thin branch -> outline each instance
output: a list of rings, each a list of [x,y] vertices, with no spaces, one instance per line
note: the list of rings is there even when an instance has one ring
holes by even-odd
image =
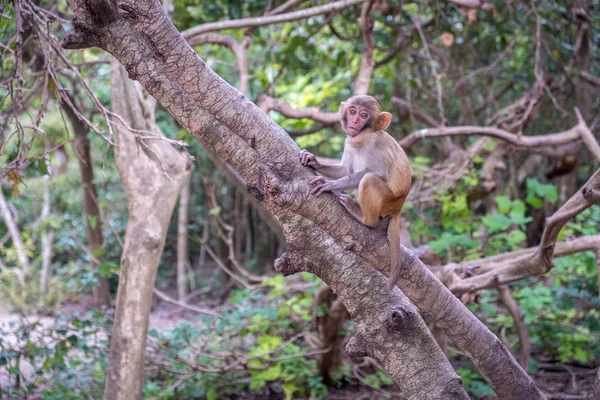
[[[437,121],[424,110],[414,107],[410,102],[395,96],[391,97],[392,104],[397,105],[401,111],[405,113],[410,114],[418,121],[432,128],[437,127],[441,124]]]
[[[443,74],[438,73],[426,39],[420,23],[414,16],[412,19],[413,24],[417,30],[422,43],[426,54],[429,61],[432,74],[435,78],[437,91],[437,101],[438,109],[440,120],[440,126],[445,125],[446,119],[444,115],[443,100],[443,91],[441,83],[441,79],[443,78]]]
[[[203,308],[197,307],[182,301],[178,301],[178,300],[171,297],[156,288],[152,289],[156,295],[162,300],[169,303],[177,305],[184,308],[198,313],[212,316],[216,318],[220,318],[222,317],[219,313]]]
[[[579,140],[583,140],[586,144],[594,156],[600,160],[600,147],[593,137],[582,118],[575,127],[562,132],[543,135],[531,136],[516,135],[512,133],[499,128],[478,126],[444,127],[424,129],[413,132],[399,142],[405,150],[410,149],[419,139],[428,138],[450,136],[479,135],[487,136],[502,140],[520,148],[528,149],[529,151],[552,155],[556,155],[556,147],[574,144]]]
[[[189,29],[181,33],[186,40],[199,34],[227,29],[233,29],[248,28],[260,26],[265,26],[279,23],[295,21],[304,19],[321,14],[344,10],[349,7],[356,4],[362,3],[365,0],[342,0],[333,3],[278,15],[255,17],[246,18],[234,20],[228,20],[204,24]]]
[[[501,300],[504,304],[513,318],[515,326],[515,329],[519,338],[520,345],[519,358],[519,364],[527,371],[529,364],[529,355],[531,346],[526,324],[524,322],[524,317],[519,308],[518,304],[507,285],[499,285],[498,290]]]
[[[304,118],[311,119],[319,123],[326,125],[332,125],[338,123],[340,118],[338,112],[324,112],[316,107],[312,107],[301,109],[297,109],[284,102],[271,97],[264,94],[260,94],[257,99],[257,104],[264,112],[275,111],[288,118],[300,119]]]
[[[597,88],[600,88],[600,78],[593,75],[587,71],[582,71],[578,73],[580,77],[585,80],[593,86]]]
[[[324,124],[320,124],[316,125],[308,129],[295,131],[287,131],[287,132],[290,136],[291,137],[299,137],[315,133],[332,126],[333,125]]]

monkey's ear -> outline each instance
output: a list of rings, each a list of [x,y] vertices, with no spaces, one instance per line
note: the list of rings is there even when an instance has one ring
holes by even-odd
[[[387,129],[389,125],[392,118],[392,114],[387,112],[382,112],[379,117],[378,120],[378,129],[383,130]]]
[[[339,106],[339,110],[340,114],[345,110],[346,102],[341,102]]]

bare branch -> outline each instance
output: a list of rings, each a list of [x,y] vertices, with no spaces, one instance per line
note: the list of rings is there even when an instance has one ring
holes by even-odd
[[[266,112],[272,110],[277,112],[288,118],[293,118],[298,119],[307,118],[326,125],[332,125],[339,122],[339,112],[322,112],[319,108],[313,107],[302,109],[295,109],[288,104],[268,96],[265,94],[260,94],[257,99],[257,106]]]
[[[411,103],[405,100],[395,96],[392,96],[391,100],[393,104],[397,105],[403,113],[411,114],[416,120],[430,127],[437,127],[441,124],[432,117],[425,111],[419,108],[414,107]]]
[[[595,87],[600,89],[600,78],[593,75],[587,71],[580,71],[579,76]]]
[[[197,307],[182,301],[179,301],[169,296],[165,293],[155,288],[154,289],[154,294],[162,300],[169,303],[174,304],[189,310],[202,314],[204,314],[219,318],[222,316],[218,313],[204,308]]]
[[[406,150],[410,149],[418,140],[426,138],[450,136],[479,135],[491,137],[505,141],[520,148],[528,149],[528,151],[555,156],[557,155],[557,147],[565,146],[565,152],[569,150],[568,145],[573,145],[579,140],[583,140],[596,158],[600,159],[600,147],[591,134],[584,121],[580,120],[578,124],[572,128],[562,132],[543,135],[531,136],[516,135],[510,132],[494,127],[472,126],[450,127],[443,127],[424,129],[413,132],[399,142],[402,147]],[[571,151],[577,151],[577,147],[573,146]]]
[[[339,11],[356,4],[362,3],[365,0],[342,0],[332,3],[278,15],[255,17],[232,20],[221,21],[200,25],[181,32],[182,36],[186,39],[204,33],[228,29],[250,28],[252,27],[263,26],[285,22],[297,21],[321,14]]]
[[[499,285],[498,290],[501,300],[505,305],[513,318],[517,334],[519,338],[520,345],[519,358],[519,363],[526,371],[529,364],[529,354],[531,346],[526,325],[523,319],[524,317],[519,308],[518,304],[507,285]]]

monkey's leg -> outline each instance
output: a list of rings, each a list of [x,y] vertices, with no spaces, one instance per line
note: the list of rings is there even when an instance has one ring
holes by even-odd
[[[346,210],[355,218],[362,223],[363,217],[362,211],[360,205],[357,200],[350,196],[342,192],[338,197],[340,204],[343,205]]]
[[[377,224],[382,212],[383,207],[389,202],[392,197],[392,193],[388,187],[387,183],[374,173],[367,173],[360,182],[358,190],[358,200],[362,211],[363,217],[362,223],[371,227],[375,227]]]

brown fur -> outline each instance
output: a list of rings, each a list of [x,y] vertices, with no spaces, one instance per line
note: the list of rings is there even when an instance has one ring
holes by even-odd
[[[411,172],[407,156],[395,139],[385,132],[392,117],[391,113],[383,112],[377,100],[371,96],[359,95],[351,98],[345,103],[340,104],[341,123],[347,135],[341,164],[327,165],[319,163],[315,156],[305,150],[300,151],[299,158],[303,165],[312,167],[321,174],[311,181],[313,187],[311,194],[318,195],[324,192],[337,191],[339,200],[349,213],[366,225],[373,227],[377,225],[380,218],[391,216],[388,231],[392,272],[390,273],[389,290],[393,290],[400,273],[399,257],[401,249],[400,238],[400,214],[411,187]],[[352,198],[342,192],[349,189],[357,189],[357,199]]]
[[[388,290],[391,291],[395,285],[400,273],[399,257],[401,249],[400,238],[400,223],[401,211],[410,189],[411,181],[410,167],[406,154],[393,137],[380,128],[387,128],[391,115],[386,119],[378,102],[372,96],[360,95],[351,98],[340,106],[342,114],[342,126],[346,129],[347,118],[345,112],[347,105],[364,106],[370,114],[373,128],[366,130],[356,137],[347,139],[347,145],[359,152],[368,152],[366,164],[369,169],[373,166],[375,159],[383,163],[385,171],[368,172],[360,181],[357,198],[363,215],[362,223],[372,227],[376,226],[380,217],[392,216],[388,228],[388,236],[390,243],[390,259],[392,269],[389,278]],[[386,175],[387,179],[383,179],[380,175]],[[352,174],[352,166],[349,170]]]

